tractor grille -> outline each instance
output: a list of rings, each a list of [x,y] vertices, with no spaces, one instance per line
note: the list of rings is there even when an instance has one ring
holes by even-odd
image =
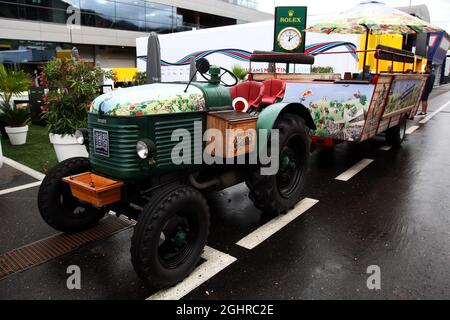
[[[190,134],[191,141],[185,141],[182,145],[186,148],[191,147],[191,154],[190,159],[192,164],[202,160],[202,148],[194,148],[194,134],[195,122],[203,124],[203,119],[200,115],[199,117],[191,117],[184,119],[180,119],[168,121],[157,121],[154,125],[154,135],[157,148],[156,164],[158,168],[162,167],[173,166],[171,155],[173,148],[181,142],[179,141],[171,141],[173,131],[177,129],[186,129]],[[202,134],[201,129],[199,134]],[[196,137],[201,139],[203,137]]]
[[[134,175],[138,175],[142,169],[142,163],[136,153],[136,144],[140,137],[139,129],[139,125],[120,125],[116,124],[112,125],[101,124],[97,123],[93,124],[91,123],[89,128],[90,150],[90,158],[93,169],[105,173],[118,178],[126,178]],[[96,154],[94,151],[94,142],[93,129],[99,129],[108,131],[109,139],[109,157]]]

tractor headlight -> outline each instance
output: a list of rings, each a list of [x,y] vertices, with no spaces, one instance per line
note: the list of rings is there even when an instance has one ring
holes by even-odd
[[[136,147],[136,151],[138,155],[141,159],[146,159],[155,152],[156,148],[154,143],[151,140],[147,139],[142,139],[138,141]]]
[[[78,144],[79,143],[81,145],[87,145],[89,140],[89,134],[87,129],[81,128],[82,129],[77,129],[75,132],[75,138]]]

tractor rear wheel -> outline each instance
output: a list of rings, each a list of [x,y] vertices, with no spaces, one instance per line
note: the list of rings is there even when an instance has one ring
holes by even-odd
[[[179,282],[189,275],[196,266],[199,261],[207,240],[209,232],[209,208],[203,195],[195,189],[189,186],[179,185],[164,188],[155,193],[151,201],[144,209],[138,219],[132,239],[131,250],[132,263],[137,274],[149,285],[155,288],[164,288],[172,286]]]
[[[294,207],[300,199],[306,176],[309,161],[310,151],[310,141],[304,121],[301,117],[291,114],[282,114],[275,123],[274,128],[279,130],[279,169],[277,173],[273,175],[261,175],[261,166],[257,166],[250,171],[249,177],[246,182],[250,190],[249,196],[255,206],[261,210],[264,214],[273,215],[279,215]]]

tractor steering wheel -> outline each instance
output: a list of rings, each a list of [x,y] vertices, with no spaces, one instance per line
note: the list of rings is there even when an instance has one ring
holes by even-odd
[[[222,67],[219,68],[224,71],[219,75],[219,79],[221,84],[226,87],[232,87],[236,85],[239,81],[237,77],[229,70]],[[222,80],[222,77],[227,74],[229,74],[233,79],[233,83],[231,84],[227,83]],[[211,77],[206,73],[199,72],[200,74],[205,80],[210,81]]]
[[[222,67],[219,69],[224,71],[218,76],[221,84],[226,87],[232,87],[236,85],[239,81],[237,77],[229,70]],[[208,60],[204,58],[200,58],[196,63],[196,68],[197,70],[204,79],[209,82],[211,80],[211,76],[208,73],[210,66]],[[229,84],[223,81],[222,78],[227,72],[233,79],[235,81],[231,84]]]

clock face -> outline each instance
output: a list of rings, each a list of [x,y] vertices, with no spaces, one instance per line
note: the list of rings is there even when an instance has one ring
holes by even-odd
[[[299,48],[302,43],[302,37],[300,32],[296,29],[292,27],[289,27],[282,30],[281,30],[278,36],[278,44],[283,50],[288,51],[293,51]]]

